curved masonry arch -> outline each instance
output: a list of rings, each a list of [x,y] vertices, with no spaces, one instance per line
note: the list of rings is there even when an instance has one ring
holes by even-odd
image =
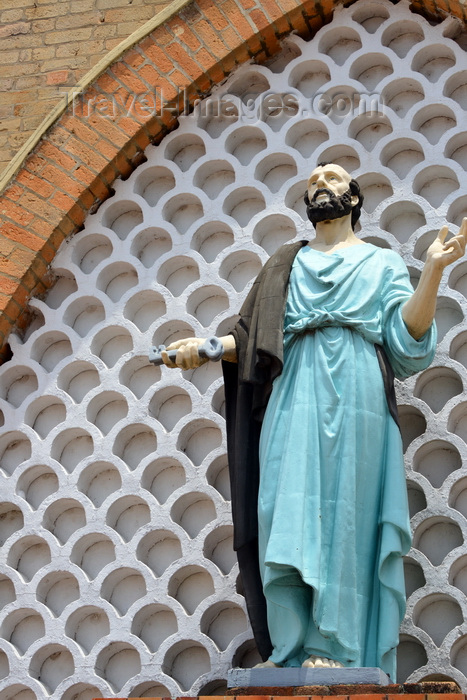
[[[282,39],[293,32],[307,39],[331,19],[343,0],[271,0],[261,3],[224,0],[220,2],[174,0],[170,7],[138,30],[104,59],[80,82],[77,92],[71,94],[46,118],[29,145],[32,150],[13,160],[0,184],[0,195],[2,265],[0,271],[0,362],[10,356],[6,341],[13,328],[24,329],[31,320],[27,301],[33,296],[41,296],[54,282],[48,268],[63,240],[82,228],[85,217],[112,193],[113,181],[127,177],[139,163],[146,145],[158,142],[179,123],[173,112],[160,109],[160,101],[153,96],[155,85],[162,91],[165,102],[175,107],[175,112],[182,113],[226,78],[235,67],[249,60],[262,63],[278,53]],[[446,0],[442,6],[430,0],[414,0],[409,8],[435,23],[451,17],[453,21],[449,34],[462,33],[466,20],[463,0]],[[136,96],[147,95],[149,90],[149,105]],[[131,48],[120,56],[122,46]],[[171,7],[176,12],[168,18]]]
[[[227,669],[233,664],[250,666],[256,660],[232,552],[223,419],[223,395],[219,367],[213,363],[188,374],[155,368],[147,363],[147,346],[194,333],[226,333],[258,267],[281,242],[308,236],[301,200],[310,165],[323,158],[340,161],[359,179],[366,197],[361,236],[402,254],[417,280],[429,239],[446,219],[455,231],[464,208],[467,133],[461,127],[467,105],[465,50],[453,37],[450,19],[436,27],[410,13],[406,5],[361,0],[336,15],[310,42],[291,37],[268,65],[243,65],[157,147],[147,147],[144,161],[128,179],[115,183],[115,194],[85,220],[84,230],[63,245],[53,264],[58,281],[43,300],[31,301],[35,316],[24,337],[11,336],[13,358],[0,369],[0,465],[4,486],[0,510],[0,537],[6,554],[0,575],[0,689],[13,697],[29,689],[29,697],[88,698],[98,695],[152,696],[209,694],[221,690]],[[467,530],[466,423],[466,262],[459,262],[442,282],[438,316],[440,340],[433,367],[398,387],[416,545],[407,559],[408,613],[403,624],[400,665],[401,681],[444,675],[467,687],[466,561],[463,547]]]

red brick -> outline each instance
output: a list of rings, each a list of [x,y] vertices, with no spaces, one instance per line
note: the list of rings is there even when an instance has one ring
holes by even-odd
[[[48,272],[47,265],[43,259],[39,256],[35,257],[33,265],[27,269],[21,282],[22,284],[30,293],[38,291],[38,287],[41,287],[44,291],[50,284],[50,273]]]
[[[176,91],[172,83],[167,80],[167,77],[160,74],[153,66],[149,65],[145,65],[140,69],[139,74],[147,83],[153,86],[153,90],[158,89],[162,89],[165,95],[165,92],[170,93],[171,90],[173,95]]]
[[[47,133],[47,140],[54,145],[60,149],[62,149],[70,138],[70,134],[67,130],[63,129],[61,125],[60,119]]]
[[[236,50],[241,47],[243,42],[239,38],[237,32],[232,28],[228,28],[223,32],[222,37],[228,48],[232,50]]]
[[[275,0],[264,0],[261,5],[262,8],[272,21],[278,34],[285,34],[289,33],[293,26],[287,15],[282,14],[282,11]],[[296,14],[298,10],[294,10]]]
[[[34,154],[27,159],[24,166],[28,171],[36,174],[40,173],[45,162],[43,158],[39,155]]]
[[[40,149],[38,154],[57,164],[67,171],[72,171],[76,164],[76,160],[64,153],[51,143],[47,141],[42,141],[40,145]]]
[[[63,85],[68,81],[69,77],[69,70],[57,70],[59,71],[54,71],[47,74],[46,83],[48,85]]]
[[[45,200],[37,196],[31,192],[25,192],[25,193],[21,201],[23,206],[28,210],[35,213],[35,214],[49,222],[55,224],[58,217],[58,212],[55,211],[52,205]]]
[[[19,260],[15,260],[10,257],[7,258],[0,256],[0,274],[17,280],[17,281],[21,280],[22,276],[29,265],[32,261],[33,257],[31,254],[28,259],[24,258]],[[22,254],[26,255],[25,250]]]
[[[75,203],[73,207],[68,210],[67,215],[76,226],[81,227],[83,224],[87,213],[80,207],[79,203]]]
[[[113,94],[111,98],[115,101],[116,107],[117,117],[123,115],[131,115],[132,110],[135,102],[137,98],[137,96],[127,89],[122,87],[120,87],[119,91]],[[145,94],[147,94],[147,90]]]
[[[113,164],[119,173],[124,178],[128,176],[133,172],[134,168],[132,164],[128,160],[124,153],[120,152],[113,160]]]
[[[190,3],[183,8],[179,13],[179,17],[190,26],[194,24],[202,17],[203,5],[203,0],[197,0],[197,2]]]
[[[89,189],[96,198],[101,201],[105,200],[111,193],[111,188],[98,177],[89,185]]]
[[[96,149],[103,157],[104,155],[108,161],[115,157],[117,150],[115,146],[102,139],[95,144]]]
[[[194,31],[204,45],[209,48],[209,50],[217,59],[221,59],[225,53],[225,46],[222,40],[219,36],[205,20],[200,20],[193,28]],[[251,35],[251,28],[250,33]]]
[[[13,224],[4,224],[0,232],[0,249],[1,253],[4,257],[8,257],[13,251],[18,243],[18,239],[16,235],[11,236],[5,226],[13,226]],[[19,231],[24,231],[20,227]]]
[[[273,0],[261,0],[261,8],[267,16],[269,22],[275,21],[284,15],[284,10],[279,7],[277,3]]]
[[[142,151],[151,143],[152,137],[145,126],[144,126],[135,134],[130,143],[134,144],[136,146]],[[124,151],[127,147],[125,144]],[[152,118],[149,123],[152,123]]]
[[[63,213],[67,213],[74,203],[74,199],[66,194],[62,192],[56,192],[50,200],[50,204],[58,210]]]
[[[329,17],[333,13],[334,9],[334,1],[332,0],[321,0],[321,14],[325,16],[325,17]]]
[[[172,63],[167,59],[166,52],[156,46],[151,38],[147,38],[140,46],[146,55],[161,72],[168,73],[172,70]]]
[[[66,116],[62,118],[61,122],[64,128],[87,144],[95,144],[99,137],[95,132],[93,128],[88,127],[89,122],[78,118]]]
[[[160,97],[154,93],[148,93],[146,95],[138,96],[132,101],[125,113],[134,120],[135,125],[139,128],[141,124],[153,117],[156,112],[160,109]],[[127,135],[124,140],[124,144],[129,139]]]
[[[162,110],[159,108],[164,107],[168,104],[177,102],[180,97],[180,90],[181,86],[175,83],[171,76],[169,80],[162,77],[159,80],[158,86],[159,90],[157,103],[158,107],[156,114],[159,114]],[[187,79],[181,74],[178,76],[188,85],[189,83]]]
[[[131,49],[125,53],[125,61],[131,68],[135,69],[139,67],[145,60],[144,56],[135,49]]]
[[[18,287],[18,279],[13,278],[5,275],[0,267],[0,288],[3,293],[9,295],[14,295]]]
[[[193,33],[187,24],[180,19],[180,17],[176,17],[169,20],[167,24],[175,34],[179,43],[185,43],[190,50],[195,51],[200,48],[201,44],[198,38]]]
[[[0,313],[0,322],[0,334],[3,338],[7,337],[11,329],[12,325],[12,320],[8,317],[6,312],[9,299],[7,295],[0,293]],[[2,287],[2,280],[0,275],[0,290]],[[2,360],[0,359],[0,365]]]
[[[158,144],[162,139],[168,132],[168,130],[164,124],[161,121],[157,115],[153,119],[149,120],[143,127],[147,132],[148,137],[152,144]],[[139,143],[139,134],[135,137]]]
[[[254,32],[254,27],[247,17],[242,14],[238,9],[235,0],[226,0],[222,4],[222,9],[229,18],[231,22],[231,24],[234,28],[244,40],[249,40]]]
[[[89,211],[90,208],[95,204],[96,200],[95,196],[89,189],[85,189],[80,193],[79,197],[76,198],[81,206],[85,211]]]
[[[216,62],[212,55],[204,48],[202,48],[196,53],[196,58],[203,67],[205,69],[210,69]]]
[[[133,162],[133,159],[137,157],[141,152],[141,150],[133,140],[130,140],[125,146],[122,150],[123,155],[130,161]]]
[[[295,31],[301,36],[306,38],[311,35],[313,36],[323,25],[323,21],[321,17],[317,15],[310,9],[310,13],[303,17],[303,21],[300,25],[298,21],[295,22],[294,27]]]
[[[118,82],[110,75],[108,71],[99,77],[95,84],[95,88],[105,93],[111,94],[115,92],[120,86]]]
[[[49,163],[44,169],[42,173],[42,177],[49,182],[55,185],[69,194],[75,197],[79,196],[82,189],[82,185],[76,182],[75,178],[70,177],[54,165]]]
[[[48,240],[48,244],[54,247],[55,252],[59,248],[59,244],[55,249],[55,245],[52,239],[55,232],[58,232],[61,236],[63,240],[67,238],[71,235],[76,232],[78,228],[76,224],[66,215],[61,219],[52,236]]]
[[[46,240],[50,234],[50,226],[48,222],[44,221],[45,220],[36,216],[28,228],[44,239],[42,240]]]
[[[162,24],[153,32],[152,36],[154,37],[154,41],[157,45],[162,46],[166,46],[174,41],[174,37],[170,33]]]
[[[167,54],[171,56],[178,65],[178,67],[182,69],[194,80],[200,73],[200,68],[198,64],[193,61],[183,48],[178,45],[174,44],[167,47]]]
[[[284,13],[293,11],[293,10],[301,8],[303,4],[300,0],[275,0]],[[310,0],[307,1],[310,2]]]
[[[16,177],[17,182],[22,184],[29,189],[34,190],[38,194],[45,198],[47,198],[53,193],[54,189],[53,187],[42,179],[30,173],[26,170],[22,170]]]
[[[92,127],[100,136],[104,136],[116,146],[122,147],[127,141],[128,137],[118,124],[115,123],[108,119],[94,115],[89,121],[89,122]]]
[[[24,188],[16,184],[13,184],[8,187],[4,194],[6,194],[10,200],[15,202],[19,200],[24,192]]]
[[[215,84],[220,83],[224,78],[226,74],[223,69],[223,63],[213,65],[211,69],[207,73],[211,81]]]
[[[258,10],[254,10],[249,14],[255,23],[262,36],[266,38],[269,47],[273,48],[274,51],[278,51],[280,47],[276,36],[274,30],[271,26],[271,24],[268,19],[264,14],[264,13]]]
[[[11,323],[12,318],[16,316],[17,311],[17,307],[15,303],[8,294],[4,293],[2,284],[3,280],[0,274],[0,310],[1,314],[0,318],[6,318],[7,321]]]
[[[127,137],[132,137],[138,132],[141,127],[141,125],[135,120],[125,116],[119,120],[118,124],[125,132]]]
[[[228,26],[229,22],[226,18],[216,7],[212,2],[206,8],[204,15],[208,18],[210,23],[217,32],[222,32]],[[231,21],[231,18],[228,19]]]
[[[127,87],[132,94],[143,94],[148,92],[148,86],[143,83],[129,68],[124,62],[119,62],[111,67],[111,70],[114,76],[126,87]],[[138,73],[138,75],[142,75],[142,68]]]
[[[213,80],[204,72],[201,76],[194,81],[194,85],[197,89],[197,93],[189,96],[190,104],[192,104],[194,100],[208,93],[211,89],[213,84]],[[223,71],[222,73],[223,77],[224,75]]]
[[[183,90],[189,87],[191,81],[184,75],[178,70],[174,70],[170,77],[173,82],[179,89]]]
[[[42,258],[48,266],[53,260],[57,252],[58,248],[53,247],[48,241],[42,248],[40,252]],[[62,235],[62,243],[64,239]]]
[[[237,49],[220,62],[220,64],[224,70],[227,75],[229,73],[239,65],[247,61],[251,58],[251,54],[248,48],[245,44],[241,44],[238,49]]]
[[[30,230],[26,230],[8,222],[6,222],[2,228],[2,234],[8,239],[19,243],[35,251],[39,251],[44,242],[43,239],[35,235]]]
[[[69,143],[67,149],[71,154],[76,156],[88,166],[89,168],[97,173],[105,166],[106,162],[94,149],[88,147],[82,142],[75,138],[72,138]]]
[[[44,258],[44,251],[47,246],[51,246],[57,251],[60,247],[66,237],[63,231],[63,227],[65,218],[69,221],[68,217],[64,217],[60,222],[59,226],[55,227],[50,234],[48,239],[41,252],[41,253]],[[76,232],[76,226],[74,229],[70,229],[70,233]],[[67,226],[67,224],[64,225]]]
[[[72,172],[74,178],[82,184],[88,186],[90,182],[94,180],[95,176],[95,172],[93,172],[89,169],[83,164],[79,164],[77,168]]]
[[[4,196],[0,204],[0,215],[2,215],[21,225],[27,226],[32,220],[34,218],[32,213],[28,211],[23,206],[19,206],[15,203],[8,200],[6,196]]]
[[[117,171],[112,161],[103,168],[99,174],[103,182],[107,182],[111,187],[116,178],[120,175]]]
[[[10,297],[8,307],[7,305],[6,312],[7,316],[13,321],[17,319],[22,310],[18,304],[15,300],[13,294],[10,294],[9,297]],[[17,290],[18,284],[15,285],[15,291]]]
[[[443,12],[449,12],[449,7],[447,2],[444,1],[446,0],[436,0],[436,4],[439,11],[440,8]]]

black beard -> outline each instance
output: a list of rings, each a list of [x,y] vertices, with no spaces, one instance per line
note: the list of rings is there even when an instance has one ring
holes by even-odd
[[[351,202],[352,196],[350,188],[340,196],[336,195],[331,191],[325,188],[321,188],[314,193],[312,201],[307,206],[306,210],[308,218],[315,228],[317,223],[328,220],[332,220],[344,217],[352,212],[353,207]],[[325,192],[328,196],[328,199],[317,202],[316,197]]]

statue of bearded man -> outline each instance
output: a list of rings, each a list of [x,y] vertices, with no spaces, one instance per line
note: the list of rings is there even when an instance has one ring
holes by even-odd
[[[239,322],[223,341],[229,459],[235,541],[250,619],[265,667],[289,666],[322,667],[380,667],[394,680],[399,627],[405,607],[402,557],[411,546],[402,447],[393,387],[394,375],[402,379],[429,366],[437,345],[434,319],[437,291],[444,268],[465,254],[467,219],[463,220],[459,233],[446,242],[448,228],[444,226],[430,247],[417,290],[413,291],[405,264],[395,252],[363,242],[353,232],[363,201],[357,182],[338,164],[320,163],[310,175],[305,196],[308,217],[316,230],[313,238],[281,247],[264,266],[241,309]],[[205,340],[190,338],[168,346],[178,350],[174,363],[163,353],[165,365],[187,369],[203,364],[197,349]]]

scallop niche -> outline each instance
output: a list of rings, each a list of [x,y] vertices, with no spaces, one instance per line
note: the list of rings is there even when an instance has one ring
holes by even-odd
[[[24,337],[12,336],[13,358],[0,368],[0,466],[1,470],[0,537],[4,554],[0,570],[0,700],[86,700],[98,696],[184,696],[223,694],[227,669],[257,663],[233,550],[221,369],[213,362],[188,373],[149,365],[148,347],[190,336],[228,333],[252,281],[264,262],[283,242],[310,237],[302,199],[310,169],[321,160],[338,162],[359,179],[365,198],[359,233],[363,239],[402,254],[416,285],[430,241],[445,221],[455,233],[466,210],[467,129],[467,81],[465,39],[451,18],[434,27],[410,10],[407,3],[361,0],[337,11],[309,43],[293,36],[284,40],[281,52],[264,65],[244,64],[156,147],[148,147],[145,162],[125,181],[116,181],[114,195],[87,219],[83,230],[63,245],[53,264],[57,281],[45,299],[30,302],[35,316]],[[459,260],[442,281],[437,316],[439,343],[433,366],[398,387],[414,540],[406,562],[407,612],[401,631],[399,680],[454,679],[467,691],[467,470],[467,327],[466,323],[467,263]]]

